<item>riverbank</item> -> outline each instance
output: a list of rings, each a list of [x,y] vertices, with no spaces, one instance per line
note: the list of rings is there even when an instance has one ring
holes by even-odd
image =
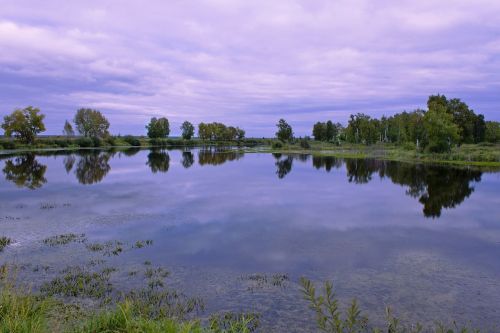
[[[205,141],[197,139],[187,140],[176,138],[153,140],[143,137],[132,137],[128,136],[102,140],[93,140],[81,138],[49,137],[39,138],[35,145],[22,145],[10,140],[0,139],[0,155],[33,152],[42,152],[64,150],[92,149],[96,148],[107,149],[125,149],[179,148],[212,147],[216,148],[229,147],[236,147],[241,149],[245,152],[276,153],[288,154],[292,153],[305,154],[343,158],[370,158],[403,162],[424,163],[435,163],[467,166],[488,167],[493,168],[500,167],[500,144],[481,143],[464,145],[455,147],[448,153],[428,153],[412,147],[381,143],[372,145],[351,144],[347,143],[336,144],[309,140],[297,140],[292,143],[284,143],[275,139],[261,138],[251,138],[234,141]]]

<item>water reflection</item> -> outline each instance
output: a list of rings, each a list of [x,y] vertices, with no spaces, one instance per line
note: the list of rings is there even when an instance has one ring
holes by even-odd
[[[229,161],[233,161],[238,160],[243,157],[244,153],[238,151],[223,149],[209,148],[199,150],[198,155],[198,164],[201,166],[208,165],[212,165],[214,166],[223,164]]]
[[[190,168],[194,163],[194,155],[192,152],[188,151],[184,151],[182,154],[182,166],[187,169],[188,168]]]
[[[75,173],[76,177],[80,184],[88,185],[97,183],[101,182],[111,169],[109,161],[114,154],[111,152],[101,152],[92,150],[87,152],[82,152],[77,163]]]
[[[278,159],[275,155],[276,160],[275,164],[277,168],[276,173],[279,179],[283,179],[287,174],[291,172],[294,158],[291,154],[287,156],[283,159],[281,159],[281,154]]]
[[[66,171],[68,174],[70,173],[76,161],[76,159],[74,155],[68,155],[63,159],[63,163]]]
[[[416,199],[423,207],[423,216],[435,218],[440,217],[443,209],[455,208],[459,205],[474,192],[474,184],[481,181],[482,172],[477,169],[461,168],[439,165],[416,164],[366,159],[345,159],[326,156],[313,156],[305,154],[282,154],[274,153],[274,159],[275,173],[279,179],[284,179],[300,161],[304,166],[312,158],[312,167],[318,170],[324,169],[327,173],[337,169],[340,173],[345,166],[346,180],[350,183],[363,185],[369,183],[377,176],[381,179],[386,178],[406,188],[406,195]],[[64,170],[69,174],[73,171],[79,183],[86,185],[100,183],[111,170],[110,161],[115,155],[130,157],[139,153],[140,149],[133,148],[120,151],[83,150],[75,152],[46,152],[36,156],[62,156]],[[6,155],[0,158],[6,160],[3,170],[6,179],[20,187],[35,189],[42,187],[48,181],[45,177],[47,166],[38,162],[35,154],[27,154],[18,156]],[[198,162],[200,166],[211,165],[215,166],[241,159],[244,154],[239,151],[210,148],[198,150]],[[153,173],[164,173],[169,171],[171,158],[166,150],[153,149],[148,152],[146,164]],[[179,154],[180,164],[186,169],[194,166],[195,158],[193,151],[185,150]]]
[[[476,170],[465,168],[451,168],[443,166],[433,166],[417,165],[406,163],[384,162],[382,167],[379,171],[381,177],[388,176],[394,183],[408,186],[406,194],[418,199],[420,203],[424,205],[423,212],[425,217],[439,217],[443,208],[454,208],[460,204],[473,193],[474,188],[471,184],[481,181],[482,172]]]
[[[45,175],[47,167],[37,161],[34,154],[26,154],[28,155],[19,156],[6,161],[3,170],[6,180],[13,182],[19,187],[25,187],[31,189],[36,189],[42,187],[47,181]]]
[[[327,172],[331,172],[332,168],[339,169],[343,164],[341,159],[335,157],[327,156],[313,156],[312,158],[312,162],[314,167],[319,170],[319,169],[324,168]]]
[[[170,157],[168,153],[166,151],[162,150],[151,150],[147,157],[148,159],[147,164],[150,168],[153,173],[155,173],[160,172],[165,173],[169,170],[170,162]]]
[[[472,184],[481,181],[482,172],[475,169],[450,167],[439,165],[429,165],[365,159],[347,159],[343,161],[330,157],[319,157],[313,157],[313,166],[319,169],[324,166],[328,172],[333,164],[337,169],[345,162],[348,181],[358,184],[366,184],[370,182],[374,174],[378,173],[380,178],[387,178],[396,184],[407,186],[406,194],[417,199],[423,206],[423,213],[425,217],[440,217],[443,208],[454,208],[460,204],[473,193],[474,189]]]
[[[133,147],[134,148],[130,148],[123,150],[120,151],[120,154],[122,154],[128,157],[130,157],[136,155],[140,150],[141,152],[141,148]]]

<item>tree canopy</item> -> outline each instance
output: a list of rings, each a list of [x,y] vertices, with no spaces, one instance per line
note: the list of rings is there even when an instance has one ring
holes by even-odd
[[[444,95],[431,95],[427,103],[428,110],[417,109],[411,112],[404,111],[389,117],[382,116],[380,120],[361,113],[351,115],[345,133],[345,139],[349,142],[355,143],[372,144],[378,142],[387,142],[399,144],[410,144],[419,148],[424,148],[429,151],[438,152],[448,151],[454,144],[477,143],[485,141],[498,142],[494,122],[486,122],[483,115],[477,114],[458,98],[448,100]],[[313,134],[326,135],[326,123],[316,123],[313,128]]]
[[[72,126],[71,123],[66,120],[63,129],[63,134],[69,137],[74,135],[75,134]]]
[[[293,138],[293,132],[292,128],[284,119],[280,119],[276,125],[278,129],[277,133],[276,131],[276,136],[279,140],[284,141],[291,141]]]
[[[170,134],[170,130],[169,123],[168,119],[164,117],[159,118],[153,117],[148,125],[146,125],[147,133],[148,137],[153,139],[154,138],[166,138]]]
[[[108,130],[110,125],[108,121],[100,111],[92,109],[86,108],[80,108],[77,112],[74,118],[74,122],[77,129],[79,133],[85,137],[102,138],[108,136],[109,134]]]
[[[245,131],[239,127],[227,126],[224,124],[216,122],[210,123],[203,123],[203,122],[198,125],[198,134],[199,138],[203,140],[221,141],[242,140],[245,136]]]
[[[3,124],[1,126],[5,133],[5,136],[10,137],[13,135],[21,141],[29,144],[33,143],[38,133],[45,131],[45,126],[43,122],[45,116],[41,114],[39,109],[29,106],[23,109],[18,109],[14,111],[9,115],[5,116]]]
[[[190,140],[194,135],[194,131],[195,131],[193,124],[188,121],[184,121],[181,126],[180,128],[182,132],[181,134],[182,138],[186,140]]]

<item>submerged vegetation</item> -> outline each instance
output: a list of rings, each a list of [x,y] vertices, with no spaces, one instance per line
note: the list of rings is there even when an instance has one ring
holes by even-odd
[[[115,270],[105,269],[98,273],[85,272],[80,268],[69,268],[63,271],[63,275],[42,286],[41,293],[34,293],[25,288],[17,286],[10,277],[8,268],[4,265],[0,271],[0,332],[19,333],[78,332],[98,333],[111,332],[139,332],[234,333],[266,332],[260,321],[261,314],[252,312],[243,313],[225,312],[212,314],[206,321],[191,315],[205,311],[203,300],[196,298],[189,298],[172,289],[149,285],[143,289],[134,290],[111,299],[112,286],[108,276]],[[450,326],[439,323],[432,326],[425,326],[421,324],[403,324],[394,316],[389,308],[386,309],[386,326],[382,329],[373,326],[368,317],[363,315],[357,301],[353,300],[345,310],[336,295],[331,282],[325,282],[324,293],[318,294],[313,283],[304,277],[300,279],[301,292],[315,316],[316,327],[319,331],[333,333],[361,332],[380,333],[418,333],[422,332],[445,333],[471,333],[480,331],[454,325]],[[66,297],[78,299],[93,298],[104,300],[97,308],[72,301]],[[61,298],[55,296],[66,296]]]
[[[2,252],[4,248],[11,244],[11,239],[5,236],[1,236],[0,239],[0,252]]]

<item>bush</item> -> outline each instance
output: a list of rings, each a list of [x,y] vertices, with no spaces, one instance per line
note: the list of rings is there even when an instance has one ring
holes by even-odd
[[[310,147],[310,145],[307,139],[305,138],[301,139],[300,140],[300,147],[304,149],[309,149]]]
[[[130,135],[127,135],[123,137],[123,140],[132,146],[141,146],[140,140],[135,137]]]
[[[412,142],[406,142],[402,144],[402,148],[405,150],[410,150],[408,151],[415,150],[416,150],[416,145]]]
[[[13,141],[5,141],[1,144],[3,147],[3,149],[16,149],[17,146],[16,145]]]
[[[106,144],[112,146],[116,146],[116,138],[112,136],[110,136],[106,138],[105,141]]]
[[[95,137],[93,138],[92,139],[92,146],[95,147],[101,147],[102,145],[102,140],[100,138],[96,137]]]
[[[54,144],[55,143],[58,147],[64,148],[68,147],[71,143],[70,140],[64,139],[58,139],[60,140],[55,140]]]
[[[272,144],[272,148],[274,149],[278,149],[283,147],[283,143],[280,141],[274,141]]]
[[[78,139],[77,140],[76,142],[79,147],[87,148],[93,146],[93,140],[87,137],[83,137]]]

